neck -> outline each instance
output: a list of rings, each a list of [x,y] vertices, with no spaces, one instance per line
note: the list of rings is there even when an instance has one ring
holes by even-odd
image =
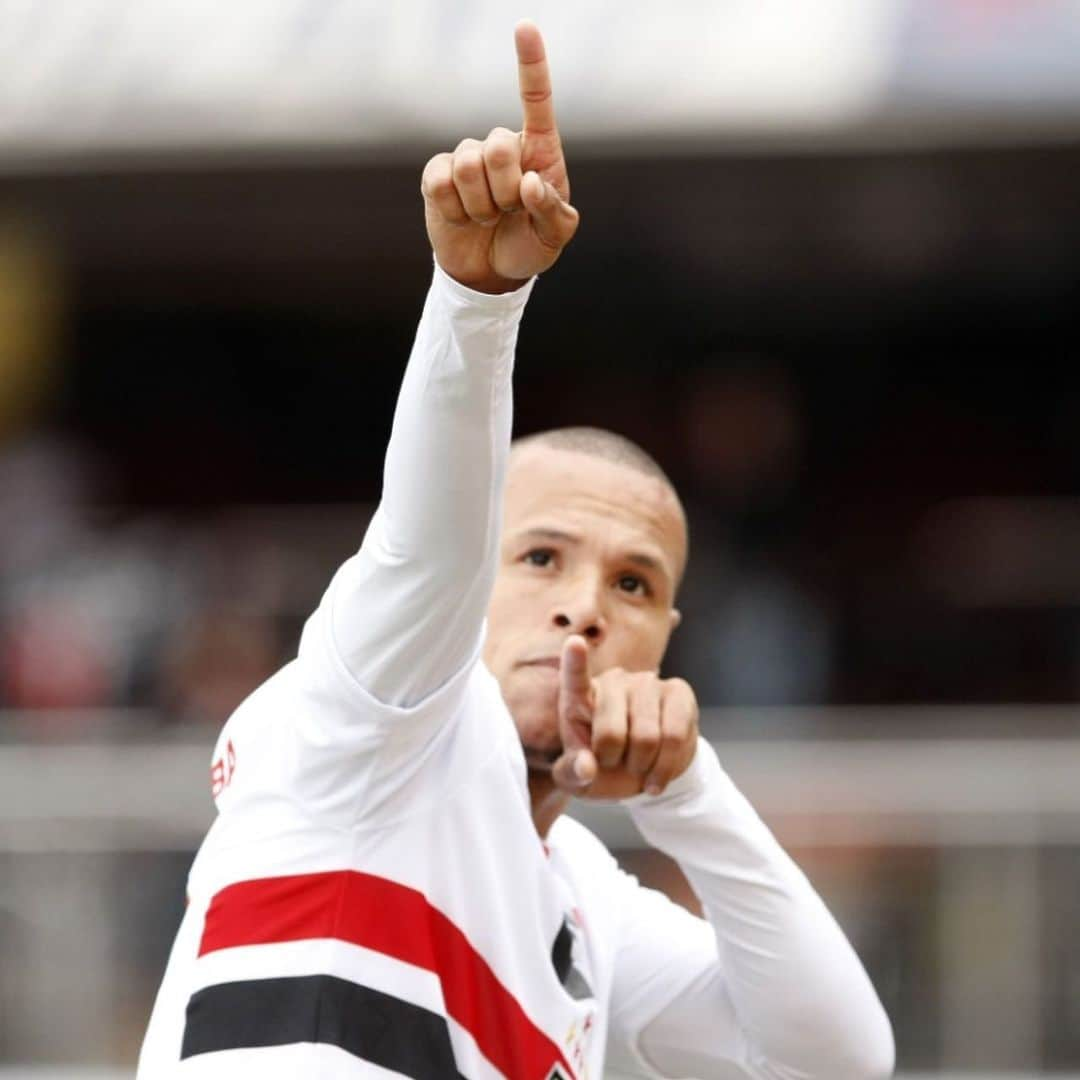
[[[569,801],[569,796],[555,785],[549,774],[530,770],[528,774],[528,782],[532,817],[539,836],[545,839],[553,824],[565,809]]]

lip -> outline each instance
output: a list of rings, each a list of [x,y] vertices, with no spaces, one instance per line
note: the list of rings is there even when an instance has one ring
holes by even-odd
[[[558,670],[560,666],[560,659],[557,657],[543,657],[519,662],[518,666],[525,667],[545,667]]]

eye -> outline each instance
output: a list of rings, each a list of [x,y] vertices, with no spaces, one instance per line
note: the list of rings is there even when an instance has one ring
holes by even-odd
[[[554,552],[550,549],[539,548],[532,549],[525,554],[523,561],[531,565],[543,568],[548,566],[553,562],[554,556]]]
[[[627,593],[640,596],[646,596],[650,594],[648,583],[644,579],[637,575],[629,574],[624,574],[618,578],[617,588]]]

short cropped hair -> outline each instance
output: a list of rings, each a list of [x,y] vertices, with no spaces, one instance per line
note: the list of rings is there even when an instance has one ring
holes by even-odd
[[[646,475],[662,480],[674,492],[674,486],[658,462],[638,444],[624,436],[606,429],[584,426],[570,426],[540,432],[515,439],[512,445],[513,450],[536,444],[548,446],[552,448],[582,453],[633,469]]]

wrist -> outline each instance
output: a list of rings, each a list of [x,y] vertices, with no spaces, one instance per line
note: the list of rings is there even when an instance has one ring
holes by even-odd
[[[497,293],[478,290],[474,286],[463,282],[443,268],[436,258],[433,263],[436,280],[441,283],[443,293],[454,298],[455,304],[463,304],[469,307],[494,313],[506,312],[522,308],[531,292],[535,278],[516,284],[513,289]]]
[[[501,295],[516,291],[522,287],[528,279],[517,280],[504,278],[496,274],[492,274],[475,281],[467,281],[456,277],[454,278],[458,283],[471,290],[489,295]]]
[[[433,251],[435,264],[447,278],[462,288],[477,293],[495,296],[518,291],[529,279],[512,279],[504,277],[490,270],[478,273],[465,272],[459,267],[453,265],[454,260],[450,260],[451,265],[449,267],[440,260],[438,253]]]

